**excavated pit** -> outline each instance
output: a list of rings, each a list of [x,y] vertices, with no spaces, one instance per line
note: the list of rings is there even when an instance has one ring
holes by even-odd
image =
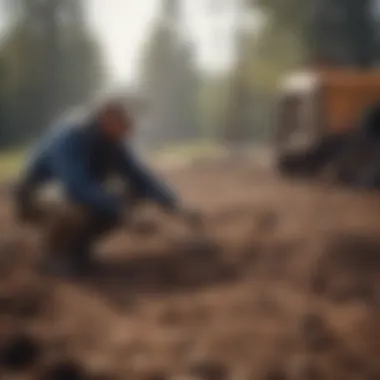
[[[0,373],[9,377],[16,372],[24,379],[146,379],[150,380],[183,379],[213,380],[326,379],[380,379],[380,285],[380,198],[375,194],[359,194],[318,184],[280,181],[270,169],[248,161],[216,162],[199,163],[185,170],[167,173],[189,203],[204,210],[207,239],[199,240],[177,222],[152,210],[151,222],[119,231],[99,246],[99,259],[103,264],[102,272],[81,281],[45,278],[34,272],[34,262],[39,253],[39,238],[35,232],[18,226],[12,218],[9,195],[5,193],[1,197],[0,228]]]

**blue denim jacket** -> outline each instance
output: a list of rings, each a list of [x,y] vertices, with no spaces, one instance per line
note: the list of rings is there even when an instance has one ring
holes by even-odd
[[[110,194],[103,188],[102,183],[109,175],[114,173],[118,174],[136,189],[139,195],[150,199],[167,208],[174,207],[177,201],[177,197],[165,183],[153,175],[138,159],[127,145],[109,142],[101,135],[99,127],[96,122],[88,122],[82,121],[63,126],[50,132],[40,141],[29,160],[21,180],[30,187],[35,188],[49,181],[57,181],[62,184],[68,198],[77,203],[87,205],[92,209],[109,217],[118,217],[122,211],[121,200]]]

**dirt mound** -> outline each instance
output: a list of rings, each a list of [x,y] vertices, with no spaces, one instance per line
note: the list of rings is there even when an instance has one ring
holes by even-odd
[[[309,184],[280,182],[269,170],[247,162],[198,163],[188,170],[170,174],[171,178],[191,203],[204,209],[207,234],[213,244],[206,247],[197,245],[196,238],[181,228],[178,222],[168,220],[157,214],[150,215],[151,222],[114,235],[99,248],[102,271],[87,279],[72,281],[42,277],[33,270],[38,251],[38,235],[32,231],[26,231],[13,223],[7,197],[3,194],[0,225],[3,229],[0,245],[0,371],[7,375],[35,379],[125,379],[158,380],[174,379],[213,380],[345,379],[374,379],[380,377],[380,333],[378,276],[380,263],[380,208],[377,198]]]
[[[370,303],[376,303],[380,296],[378,289],[377,282],[379,278],[380,262],[380,239],[375,236],[341,234],[330,239],[326,247],[326,252],[320,258],[316,267],[314,282],[314,290],[318,293],[322,293],[336,302],[342,302],[356,300],[364,300]]]

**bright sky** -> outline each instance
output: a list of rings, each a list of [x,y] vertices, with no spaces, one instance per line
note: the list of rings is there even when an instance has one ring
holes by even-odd
[[[111,75],[117,80],[131,80],[133,79],[138,57],[139,48],[147,37],[147,33],[151,24],[158,7],[158,0],[87,0],[89,5],[89,20],[104,50]]]
[[[113,80],[117,82],[132,82],[136,76],[136,71],[139,61],[139,54],[144,43],[147,39],[155,19],[160,13],[161,0],[85,0],[88,5],[88,13],[89,23],[104,50],[108,68]],[[183,3],[183,22],[180,26],[186,26],[185,31],[187,36],[195,45],[197,56],[197,63],[201,69],[213,71],[227,69],[231,63],[234,55],[232,33],[236,20],[234,15],[233,6],[240,0],[176,0]],[[6,20],[0,9],[0,32],[6,24]]]
[[[88,0],[89,9],[89,20],[104,48],[111,72],[115,81],[131,81],[135,76],[135,71],[138,64],[139,52],[160,9],[160,0]],[[210,8],[210,0],[184,0],[184,23],[187,27],[188,36],[195,44],[198,54],[198,62],[201,68],[208,70],[218,70],[227,67],[231,61],[233,54],[233,46],[231,42],[231,28],[233,28],[234,19],[231,5],[237,0],[216,0],[219,5],[217,10]]]

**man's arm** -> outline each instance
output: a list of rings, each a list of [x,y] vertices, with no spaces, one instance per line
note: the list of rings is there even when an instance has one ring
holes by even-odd
[[[137,188],[138,193],[156,202],[165,208],[169,209],[173,209],[177,208],[179,201],[176,195],[170,187],[163,181],[155,176],[137,157],[128,147],[119,148],[119,159],[121,167],[121,171],[124,176],[131,181],[133,186]]]
[[[80,132],[74,133],[62,137],[53,153],[52,166],[56,176],[62,183],[70,198],[75,202],[88,206],[97,212],[104,214],[105,217],[118,218],[121,212],[121,205],[119,201],[105,192],[99,184],[93,182],[89,175],[86,165],[86,145]]]

